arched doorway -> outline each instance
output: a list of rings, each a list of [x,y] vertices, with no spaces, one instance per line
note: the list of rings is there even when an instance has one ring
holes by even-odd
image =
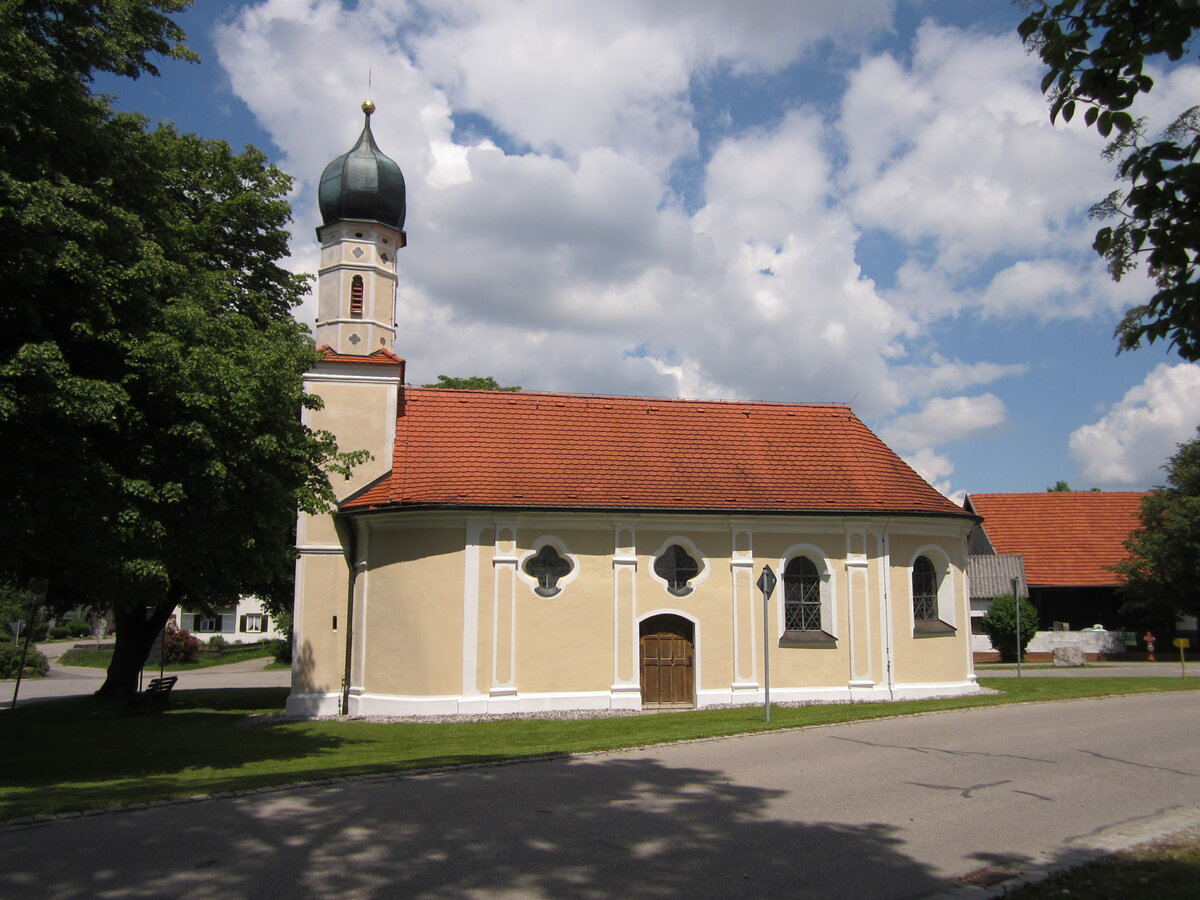
[[[640,625],[641,687],[643,706],[653,708],[693,708],[695,704],[694,675],[694,625],[679,615],[661,614],[645,619]]]

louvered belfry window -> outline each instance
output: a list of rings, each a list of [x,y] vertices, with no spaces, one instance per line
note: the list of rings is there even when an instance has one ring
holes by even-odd
[[[935,568],[927,557],[921,556],[914,561],[912,576],[912,583],[914,619],[918,621],[934,620],[938,618],[937,602],[937,577]]]
[[[668,591],[675,596],[684,596],[690,593],[693,587],[688,583],[700,573],[700,565],[681,545],[673,544],[660,556],[654,562],[653,569],[656,575],[667,583]]]
[[[820,577],[815,564],[806,557],[796,557],[789,562],[784,571],[784,614],[786,631],[818,631],[822,629],[821,618]]]
[[[361,276],[355,275],[352,280],[351,287],[350,314],[351,318],[360,319],[363,317],[364,296],[364,284]]]

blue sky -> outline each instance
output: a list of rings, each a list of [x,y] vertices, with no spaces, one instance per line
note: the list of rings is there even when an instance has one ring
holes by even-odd
[[[1114,285],[1091,250],[1090,205],[1114,188],[1100,139],[1080,126],[1050,125],[1038,86],[1042,71],[1014,34],[1022,11],[999,0],[784,0],[772,3],[535,0],[531,2],[357,0],[206,0],[180,19],[202,64],[163,63],[161,78],[97,80],[97,89],[118,96],[118,105],[231,144],[255,143],[296,179],[291,268],[312,272],[317,263],[315,184],[324,165],[356,139],[371,71],[375,137],[408,179],[408,247],[401,258],[397,345],[414,384],[442,375],[486,374],[529,389],[666,396],[852,403],[859,415],[944,493],[1040,490],[1062,478],[1078,488],[1142,489],[1161,482],[1164,459],[1200,425],[1200,371],[1161,345],[1117,356],[1111,333],[1123,310],[1150,295],[1140,272]],[[1200,97],[1200,70],[1194,56],[1158,76],[1141,113],[1160,126]],[[311,302],[297,313],[311,323]]]

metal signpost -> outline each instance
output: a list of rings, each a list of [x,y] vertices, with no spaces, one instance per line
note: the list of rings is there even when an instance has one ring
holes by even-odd
[[[1181,674],[1181,678],[1186,678],[1185,651],[1190,648],[1190,638],[1175,638],[1173,642],[1180,652]]]
[[[766,565],[756,583],[757,587],[762,591],[763,599],[763,640],[764,674],[764,697],[765,719],[768,724],[771,719],[769,689],[769,598],[777,583],[777,579],[770,566]]]

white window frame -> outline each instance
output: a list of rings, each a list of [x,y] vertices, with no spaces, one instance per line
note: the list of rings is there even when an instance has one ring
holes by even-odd
[[[776,615],[778,636],[781,640],[785,632],[785,600],[783,574],[787,566],[794,558],[803,556],[809,559],[816,567],[820,582],[821,630],[836,639],[838,635],[836,592],[836,581],[833,577],[833,566],[820,547],[810,544],[797,544],[788,548],[778,562],[779,583],[777,588],[778,598]]]
[[[707,579],[711,569],[708,558],[701,552],[692,539],[681,535],[676,535],[666,538],[656,551],[650,556],[649,564],[646,568],[651,578],[661,586],[668,596],[677,599],[682,599],[692,596],[695,592],[696,588]],[[697,561],[699,568],[697,575],[688,582],[690,589],[686,594],[678,594],[672,593],[668,582],[659,576],[654,570],[656,561],[672,546],[677,544],[682,547],[691,557]]]
[[[906,581],[907,613],[911,628],[915,631],[917,626],[915,615],[915,597],[913,591],[913,575],[916,558],[924,556],[932,563],[937,579],[937,620],[953,628],[958,628],[955,598],[954,568],[946,551],[938,545],[928,544],[919,548],[913,553],[906,570]]]
[[[563,595],[568,585],[578,578],[581,568],[578,558],[568,551],[565,541],[554,535],[542,535],[534,541],[529,549],[519,554],[516,569],[518,577],[528,586],[530,593],[539,600],[556,599]],[[525,562],[537,554],[546,545],[552,546],[560,556],[571,563],[571,570],[557,581],[558,590],[549,597],[539,594],[535,591],[539,586],[538,580],[525,572]]]

